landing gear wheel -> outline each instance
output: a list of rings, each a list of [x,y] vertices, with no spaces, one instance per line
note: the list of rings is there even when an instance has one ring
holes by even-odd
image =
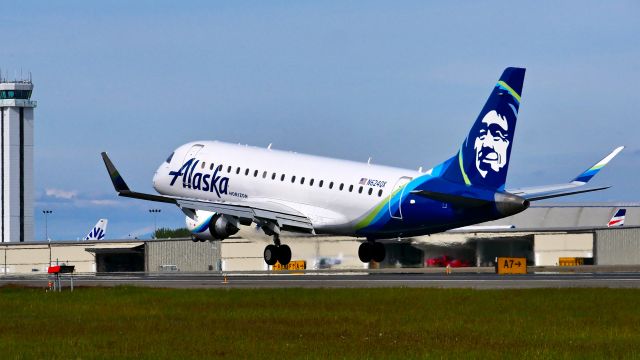
[[[373,248],[372,244],[368,242],[364,242],[359,246],[358,253],[359,258],[362,262],[366,263],[370,262],[372,258],[374,249]]]
[[[278,249],[278,261],[279,261],[281,265],[285,265],[289,264],[291,260],[292,254],[291,250],[289,246],[282,244]]]
[[[264,250],[264,259],[267,265],[273,265],[277,262],[278,258],[278,248],[274,245],[267,245]]]
[[[373,253],[372,257],[373,261],[380,263],[384,260],[386,253],[386,252],[385,248],[383,244],[378,242],[374,242],[376,243],[373,243]]]

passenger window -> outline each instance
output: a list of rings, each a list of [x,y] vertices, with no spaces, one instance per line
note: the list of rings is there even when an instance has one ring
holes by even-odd
[[[305,180],[305,177],[302,177],[301,180],[301,184],[304,184]]]
[[[342,191],[344,187],[344,185],[342,182],[339,187],[339,190]]]
[[[374,188],[369,188],[368,193],[368,195],[372,195],[373,189]]]
[[[361,187],[360,185],[358,192],[361,193],[362,193],[363,189],[362,185]]]
[[[320,180],[319,185],[320,188],[324,187],[323,186],[323,180]]]
[[[263,176],[263,179],[266,179],[267,173],[267,171],[264,171],[263,174],[262,178]]]
[[[231,173],[232,171],[232,166],[228,166],[227,171],[227,173]]]
[[[330,182],[329,187],[329,189],[332,189],[333,187],[333,182]]]
[[[258,170],[255,170],[254,173],[254,177],[257,177],[258,173]]]
[[[275,171],[272,175],[272,180],[275,180],[276,176],[276,175]]]
[[[294,183],[296,179],[296,178],[295,174],[294,176],[292,176],[291,182]]]
[[[212,170],[213,170],[214,166],[214,163],[211,163],[209,169]]]
[[[309,185],[312,186],[313,186],[314,180],[315,179],[311,179]]]
[[[204,162],[202,162],[201,167],[201,169],[204,169],[206,165],[206,163]]]
[[[383,191],[381,188],[378,192],[378,196],[381,197],[383,192]]]
[[[250,171],[248,168],[247,168],[245,172],[245,176],[249,176],[248,175]]]
[[[350,185],[349,188],[349,192],[352,192],[353,190],[353,185]]]
[[[281,177],[281,181],[284,181],[285,177],[285,174],[282,174]]]
[[[219,165],[218,167],[218,171],[221,172],[223,167],[223,165]]]
[[[236,172],[236,174],[239,174],[241,169],[239,168],[241,167],[237,167]]]
[[[167,163],[170,163],[174,154],[173,152],[166,160]]]

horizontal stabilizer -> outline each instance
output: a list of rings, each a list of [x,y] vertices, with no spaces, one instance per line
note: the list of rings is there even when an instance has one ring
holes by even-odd
[[[549,185],[505,190],[510,193],[521,197],[530,201],[534,201],[583,193],[603,190],[609,188],[608,186],[595,188],[581,189],[576,189],[586,184],[590,180],[606,165],[619,153],[624,149],[624,146],[620,146],[594,165],[579,175],[570,182],[563,184]]]
[[[605,166],[620,152],[624,149],[624,146],[620,146],[604,158],[594,165],[582,173],[573,180],[575,182],[581,182],[586,183],[594,176]]]
[[[534,196],[530,197],[525,197],[530,201],[535,201],[552,198],[565,196],[577,194],[597,191],[604,190],[610,188],[608,185],[607,187],[591,188],[577,190],[562,192],[556,192],[551,194],[545,195]]]

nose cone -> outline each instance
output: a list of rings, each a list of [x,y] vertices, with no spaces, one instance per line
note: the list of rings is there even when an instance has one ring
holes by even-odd
[[[530,206],[530,202],[527,200],[519,196],[507,193],[496,193],[494,198],[497,210],[500,215],[504,217],[516,214],[522,212]]]
[[[153,181],[152,179],[153,184],[153,188],[158,192],[160,192],[161,182],[160,183],[161,175],[162,173],[167,164],[165,163],[164,163],[157,169],[153,177]]]

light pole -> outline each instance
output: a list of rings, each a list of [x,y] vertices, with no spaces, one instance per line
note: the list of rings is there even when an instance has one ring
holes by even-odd
[[[161,212],[161,209],[151,209],[147,210],[153,215],[154,221],[154,238],[157,238],[157,214]]]
[[[48,236],[48,215],[52,214],[52,210],[42,210],[43,213],[45,217],[45,238],[48,242],[49,254],[49,265],[47,266],[51,266],[51,260],[52,256],[51,251],[51,247],[50,240]]]

